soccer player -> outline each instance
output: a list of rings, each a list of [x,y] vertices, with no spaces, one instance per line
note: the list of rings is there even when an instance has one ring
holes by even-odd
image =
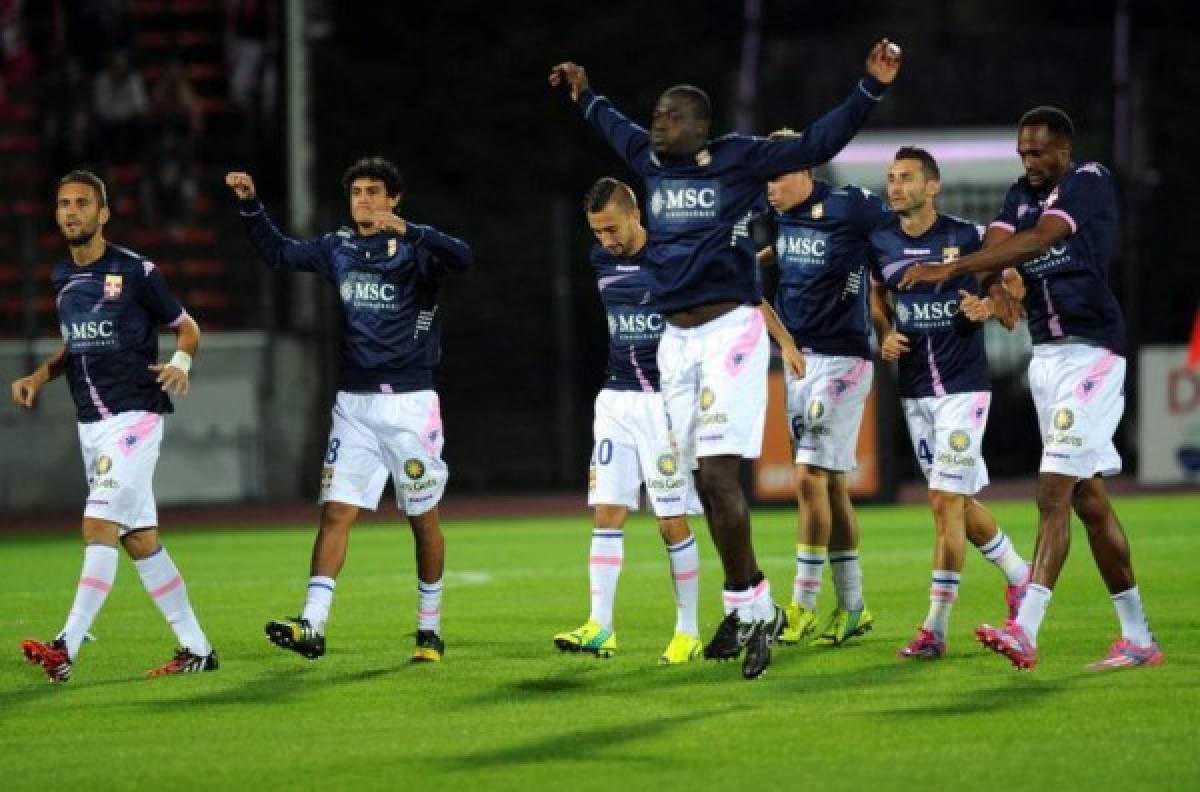
[[[1027,111],[1018,124],[1018,151],[1026,173],[1010,189],[1000,213],[989,227],[982,250],[945,265],[921,264],[910,267],[901,278],[900,287],[948,281],[966,273],[998,273],[1015,266],[1026,286],[1024,305],[1034,345],[1028,376],[1044,444],[1037,490],[1039,526],[1031,581],[1016,618],[1001,629],[982,624],[976,634],[983,645],[1007,657],[1018,668],[1031,669],[1036,665],[1038,632],[1069,548],[1071,509],[1083,520],[1093,555],[1117,611],[1122,633],[1103,658],[1087,667],[1096,670],[1160,664],[1164,658],[1149,628],[1132,568],[1128,543],[1101,479],[1119,472],[1122,463],[1112,440],[1124,408],[1125,341],[1122,314],[1106,280],[1117,227],[1116,190],[1109,170],[1097,162],[1078,164],[1072,160],[1074,125],[1063,110],[1043,106]]]
[[[667,89],[658,99],[649,132],[619,113],[609,100],[592,92],[584,67],[568,62],[554,66],[549,77],[551,85],[565,85],[587,120],[644,181],[648,202],[649,259],[652,263],[652,302],[668,322],[658,352],[661,386],[684,463],[699,470],[699,489],[724,571],[723,602],[726,614],[704,653],[710,659],[731,659],[745,652],[741,673],[748,679],[758,678],[770,662],[770,647],[786,619],[774,603],[753,551],[748,506],[738,478],[742,460],[760,455],[764,419],[769,345],[760,311],[761,291],[755,273],[755,254],[747,226],[749,212],[761,194],[762,183],[771,176],[828,161],[852,138],[899,71],[900,50],[885,40],[875,44],[867,61],[867,73],[844,103],[811,126],[801,138],[781,144],[735,134],[710,139],[712,110],[707,94],[694,86],[680,85]]]
[[[806,371],[800,378],[785,366],[788,420],[794,448],[795,479],[799,506],[797,560],[792,603],[786,609],[787,624],[778,640],[794,644],[816,633],[814,645],[837,646],[872,629],[873,618],[864,601],[858,553],[859,531],[848,491],[847,473],[856,467],[855,453],[862,416],[873,375],[869,344],[868,234],[882,222],[886,209],[879,198],[856,186],[835,187],[815,179],[808,168],[775,175],[767,184],[768,217],[774,224],[772,253],[763,260],[774,262],[778,272],[773,309],[783,327],[781,347],[793,342],[804,356]],[[837,594],[837,606],[823,625],[817,624],[816,605],[827,553]],[[779,145],[797,136],[791,130],[779,130],[768,137]]]
[[[199,345],[199,327],[170,292],[160,271],[141,255],[107,242],[103,233],[110,216],[104,182],[89,171],[77,170],[64,175],[57,184],[55,218],[71,256],[56,266],[52,276],[64,345],[31,374],[12,383],[12,399],[19,407],[32,408],[43,385],[65,373],[77,409],[79,436],[89,487],[82,524],[84,559],[75,597],[62,631],[51,642],[24,641],[21,648],[28,661],[41,666],[52,682],[68,682],[84,638],[112,588],[117,570],[119,541],[133,561],[144,586],[175,633],[179,646],[171,661],[146,673],[151,676],[217,670],[219,658],[194,615],[182,576],[159,539],[157,513],[152,483],[164,430],[164,416],[173,411],[169,395],[185,395],[190,387],[189,370]],[[158,326],[172,327],[176,335],[176,350],[168,363],[158,365]]]
[[[699,552],[684,515],[699,512],[690,470],[680,465],[658,382],[657,351],[664,321],[648,302],[649,274],[646,252],[647,237],[633,190],[619,179],[602,178],[590,188],[583,201],[588,223],[598,242],[590,253],[599,293],[608,316],[609,358],[605,382],[595,401],[593,454],[589,474],[589,505],[594,508],[594,525],[589,560],[591,611],[587,624],[554,637],[555,644],[564,651],[584,651],[608,658],[618,649],[613,624],[613,608],[619,574],[624,562],[623,527],[629,509],[637,509],[641,486],[645,485],[668,554],[674,586],[677,615],[675,633],[660,658],[660,664],[681,664],[697,658],[702,650],[697,621]]]
[[[1007,576],[1006,603],[1013,619],[1028,583],[1029,569],[988,510],[974,497],[989,481],[981,447],[991,399],[983,332],[959,310],[959,299],[979,292],[978,278],[968,273],[943,284],[919,286],[908,292],[892,289],[908,265],[935,255],[947,262],[980,248],[980,229],[972,223],[938,212],[935,202],[941,186],[938,162],[924,149],[904,146],[897,151],[887,174],[887,197],[894,214],[870,235],[873,286],[872,312],[883,360],[898,363],[898,389],[913,448],[929,486],[928,495],[936,530],[929,612],[916,638],[898,652],[900,657],[931,659],[945,655],[949,617],[957,597],[967,538]]]
[[[414,536],[418,582],[417,629],[413,662],[440,662],[445,650],[440,621],[445,547],[437,510],[449,474],[441,456],[444,441],[438,396],[433,387],[433,370],[440,357],[440,317],[435,299],[439,282],[446,275],[464,271],[472,265],[472,252],[464,242],[428,226],[412,223],[395,214],[402,200],[403,184],[399,169],[383,158],[361,158],[347,170],[342,180],[354,225],[307,242],[286,238],[266,214],[247,173],[228,173],[225,181],[235,194],[251,243],[261,258],[274,269],[321,274],[338,292],[343,311],[341,366],[328,447],[323,463],[319,501],[322,506],[319,529],[314,545],[305,602],[300,617],[269,622],[264,629],[273,644],[313,660],[325,654],[325,631],[337,579],[345,560],[350,530],[361,508],[376,510],[389,475],[393,478],[399,507],[405,511]]]

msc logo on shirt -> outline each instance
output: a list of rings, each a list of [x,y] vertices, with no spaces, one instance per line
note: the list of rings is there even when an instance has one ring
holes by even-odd
[[[610,336],[615,340],[621,343],[635,343],[656,341],[661,337],[663,330],[663,320],[660,314],[652,312],[632,310],[618,310],[608,312],[607,318]]]
[[[717,218],[720,199],[720,188],[717,182],[706,180],[678,180],[668,179],[660,182],[651,195],[650,206],[652,217],[658,223],[685,223],[696,220],[712,220]]]
[[[349,307],[361,310],[377,310],[392,311],[399,310],[396,301],[397,292],[396,285],[385,281],[376,273],[353,272],[349,274],[342,282],[339,289],[342,300]]]
[[[784,268],[808,268],[825,266],[828,247],[828,234],[821,232],[815,232],[804,229],[788,229],[784,228],[776,239],[776,252]]]
[[[895,308],[898,329],[922,332],[932,332],[948,329],[951,325],[953,318],[958,311],[958,298],[938,300],[915,296],[898,298]]]
[[[67,320],[60,325],[60,331],[64,342],[72,352],[79,353],[116,348],[118,344],[117,325],[115,318],[99,316],[92,318]]]

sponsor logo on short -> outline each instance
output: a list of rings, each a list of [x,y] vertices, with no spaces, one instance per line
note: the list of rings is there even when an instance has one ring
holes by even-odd
[[[708,386],[705,386],[701,389],[699,402],[701,411],[707,411],[712,407],[715,402],[715,393],[712,388]]]
[[[106,455],[99,455],[95,462],[95,474],[102,476],[110,472],[112,465],[112,458]]]
[[[1070,408],[1063,407],[1056,410],[1053,416],[1054,427],[1061,431],[1066,431],[1073,427],[1075,420],[1073,412]]]
[[[953,451],[961,453],[969,449],[971,445],[971,438],[969,433],[963,430],[955,430],[950,433],[948,440],[948,444]]]
[[[824,403],[819,399],[812,399],[809,403],[806,410],[806,414],[809,421],[815,421],[819,420],[824,416],[826,409]]]
[[[659,456],[657,460],[657,468],[660,473],[665,476],[675,476],[678,471],[678,463],[675,455],[668,453],[664,453]]]
[[[974,467],[977,463],[976,457],[969,455],[965,455],[953,452],[940,451],[936,455],[936,461],[938,465],[948,467]]]
[[[332,485],[335,469],[334,465],[325,465],[322,469],[320,486],[322,490],[328,490]]]
[[[422,478],[425,474],[426,468],[423,462],[416,458],[410,458],[405,461],[403,470],[410,480],[416,480]]]

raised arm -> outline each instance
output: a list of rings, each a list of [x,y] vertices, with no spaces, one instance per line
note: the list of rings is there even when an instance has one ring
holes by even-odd
[[[436,275],[464,272],[474,264],[473,254],[469,245],[461,239],[442,232],[430,226],[412,223],[391,212],[376,213],[373,221],[377,227],[397,234],[414,247],[425,266],[431,267]]]
[[[249,174],[241,172],[232,172],[227,174],[225,182],[239,200],[239,211],[252,245],[263,261],[273,268],[286,270],[325,273],[328,269],[327,258],[322,240],[298,241],[287,237],[275,226],[257,197],[254,182]]]
[[[866,74],[843,103],[812,124],[798,138],[776,141],[756,138],[747,152],[746,160],[757,176],[766,179],[785,173],[806,169],[826,163],[839,153],[855,136],[898,74],[901,62],[901,48],[883,38],[873,46],[866,63]]]
[[[646,129],[635,123],[619,112],[608,98],[593,94],[584,67],[571,62],[563,62],[553,67],[548,79],[552,86],[566,86],[571,98],[580,108],[585,118],[604,138],[622,159],[640,173],[648,160],[650,153],[650,139]]]

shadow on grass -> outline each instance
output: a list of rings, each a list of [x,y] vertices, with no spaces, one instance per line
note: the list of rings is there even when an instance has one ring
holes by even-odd
[[[1014,709],[1027,709],[1031,711],[1045,711],[1033,709],[1044,705],[1047,699],[1070,692],[1083,677],[1077,676],[1047,680],[1040,680],[1027,673],[1014,671],[1014,676],[1007,684],[991,688],[970,690],[946,702],[943,695],[937,697],[942,700],[871,711],[869,717],[880,716],[902,718],[924,717],[933,718],[955,717],[1004,711]]]
[[[625,745],[640,743],[682,726],[735,712],[747,712],[747,707],[728,707],[635,721],[631,720],[608,726],[559,730],[555,734],[529,739],[509,746],[467,753],[437,761],[449,771],[477,772],[483,768],[521,764],[570,761],[589,761],[651,763],[660,766],[671,761],[657,748],[642,756],[613,754]]]

